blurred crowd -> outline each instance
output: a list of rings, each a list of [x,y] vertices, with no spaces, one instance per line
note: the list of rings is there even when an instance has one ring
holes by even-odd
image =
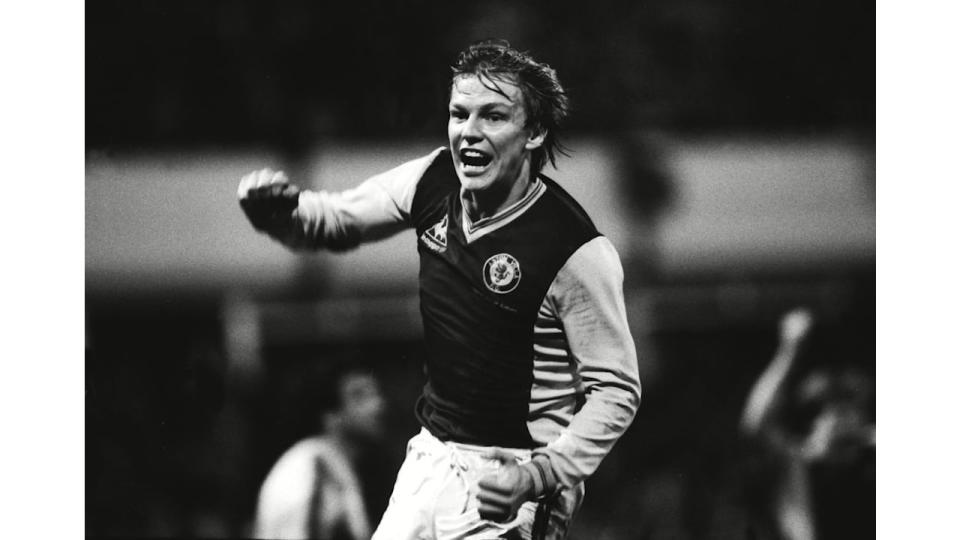
[[[96,536],[330,538],[364,538],[385,507],[406,440],[417,430],[411,407],[423,381],[417,342],[265,346],[262,369],[253,378],[233,375],[213,321],[204,328],[202,310],[193,310],[194,318],[174,322],[154,313],[129,316],[142,328],[100,346],[98,330],[123,324],[109,318],[91,318],[87,354],[87,533]],[[570,538],[623,539],[697,539],[728,538],[785,539],[870,538],[874,536],[875,404],[871,334],[852,318],[819,318],[815,309],[787,310],[776,324],[659,334],[643,349],[665,365],[648,385],[638,419],[587,485],[587,496]]]

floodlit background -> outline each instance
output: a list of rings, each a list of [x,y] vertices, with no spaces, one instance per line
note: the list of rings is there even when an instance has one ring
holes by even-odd
[[[345,2],[126,2],[103,0],[86,5],[86,476],[86,533],[93,536],[249,536],[256,491],[274,460],[296,440],[316,430],[313,413],[304,407],[312,388],[336,363],[359,362],[374,366],[390,404],[389,433],[379,460],[362,471],[373,520],[382,512],[407,440],[417,430],[412,407],[423,382],[413,233],[343,255],[294,255],[251,229],[235,200],[240,175],[260,167],[282,168],[303,188],[341,189],[444,144],[449,66],[461,48],[480,37],[501,37],[556,67],[575,105],[566,140],[572,154],[547,173],[577,197],[620,252],[626,274],[626,304],[639,355],[644,400],[634,424],[587,485],[587,500],[574,526],[574,538],[748,538],[752,520],[743,492],[751,456],[736,430],[749,390],[775,353],[780,315],[796,306],[808,306],[816,316],[815,338],[805,361],[820,365],[853,365],[872,377],[875,355],[874,5],[863,1],[825,2],[666,0],[647,2]]]

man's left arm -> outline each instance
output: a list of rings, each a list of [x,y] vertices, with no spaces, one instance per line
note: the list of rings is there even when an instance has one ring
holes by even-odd
[[[585,393],[585,402],[556,440],[535,451],[532,461],[518,467],[507,467],[498,478],[490,477],[481,481],[481,516],[499,520],[512,515],[523,501],[555,493],[558,489],[573,487],[591,475],[632,422],[639,406],[641,393],[635,345],[627,323],[623,291],[623,270],[615,249],[605,237],[598,237],[581,247],[564,265],[551,287],[548,296],[561,320]]]
[[[559,487],[572,487],[589,477],[633,421],[640,403],[641,389],[635,345],[628,326],[623,291],[623,271],[618,254],[607,238],[600,236],[587,243],[571,256],[552,285],[548,296],[561,320],[571,354],[577,365],[585,396],[585,402],[556,440],[535,451],[533,461],[527,465],[537,481],[536,495],[553,492]]]

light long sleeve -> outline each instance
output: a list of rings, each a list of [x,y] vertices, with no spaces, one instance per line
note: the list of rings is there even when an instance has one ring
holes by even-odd
[[[289,227],[270,235],[280,242],[294,249],[344,251],[355,247],[362,243],[382,239],[400,232],[410,226],[410,212],[417,185],[424,172],[443,149],[439,148],[426,156],[405,163],[388,171],[369,178],[357,186],[341,192],[317,191],[304,191],[300,193],[298,206],[293,213]]]
[[[558,437],[534,454],[548,457],[551,469],[560,485],[571,488],[592,474],[633,420],[639,406],[641,391],[635,345],[628,326],[623,295],[623,271],[616,251],[607,239],[601,236],[587,243],[571,256],[552,284],[547,297],[559,317],[584,393],[585,403],[573,416],[568,426],[560,430]]]

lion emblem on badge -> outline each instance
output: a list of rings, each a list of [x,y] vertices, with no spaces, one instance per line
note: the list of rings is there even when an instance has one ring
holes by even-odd
[[[483,269],[483,276],[486,287],[493,292],[500,294],[508,293],[514,290],[517,286],[521,277],[520,265],[514,257],[506,253],[501,253],[488,258]]]

